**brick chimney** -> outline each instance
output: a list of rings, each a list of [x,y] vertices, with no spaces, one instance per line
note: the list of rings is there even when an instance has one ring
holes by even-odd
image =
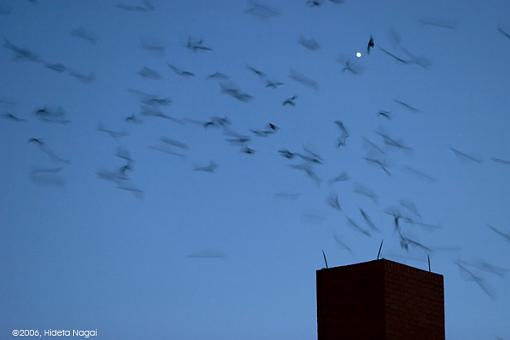
[[[444,276],[383,259],[368,262],[320,270],[316,271],[318,340],[445,340],[444,313],[444,298],[443,277]]]

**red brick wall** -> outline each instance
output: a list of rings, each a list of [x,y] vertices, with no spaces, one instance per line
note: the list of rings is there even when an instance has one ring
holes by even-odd
[[[316,272],[317,286],[317,300],[318,340],[401,340],[444,340],[443,276],[438,275],[386,260],[378,260],[365,263],[320,270]]]
[[[386,311],[385,315],[386,339],[445,340],[444,311],[444,300],[443,277],[440,275],[417,269],[390,261],[384,261],[385,283],[385,301]]]

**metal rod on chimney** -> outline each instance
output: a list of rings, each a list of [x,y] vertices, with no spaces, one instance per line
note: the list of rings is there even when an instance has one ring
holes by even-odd
[[[328,269],[328,265],[326,255],[323,249],[322,252],[326,268],[327,269]]]
[[[379,260],[381,251],[382,249],[383,244],[384,240],[382,240],[379,248],[377,256],[377,260]]]

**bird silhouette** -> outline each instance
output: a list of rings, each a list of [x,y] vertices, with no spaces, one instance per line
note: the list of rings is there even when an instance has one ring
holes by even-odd
[[[282,103],[283,106],[290,105],[288,106],[293,106],[297,105],[295,103],[296,98],[297,100],[297,96],[295,95],[293,96],[292,96],[284,100]]]
[[[182,77],[188,78],[190,77],[194,77],[195,75],[193,72],[187,71],[179,68],[171,64],[168,64],[168,65],[173,72],[174,70],[174,73]]]
[[[372,50],[375,46],[375,43],[373,38],[371,35],[370,38],[367,44],[367,54],[370,54],[371,48]]]

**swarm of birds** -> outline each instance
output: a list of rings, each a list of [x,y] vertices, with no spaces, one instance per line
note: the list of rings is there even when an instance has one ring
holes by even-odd
[[[332,130],[332,135],[325,133],[320,148],[309,147],[302,138],[300,145],[283,139],[294,131],[282,117],[297,116],[296,112],[326,90],[314,70],[288,67],[284,70],[288,76],[275,74],[272,68],[263,66],[263,60],[254,58],[258,64],[244,64],[239,72],[247,79],[246,83],[209,65],[193,65],[193,58],[221,55],[221,44],[214,40],[188,35],[181,37],[181,44],[174,48],[193,57],[187,60],[172,56],[168,61],[166,45],[156,40],[143,40],[139,48],[165,59],[163,67],[140,65],[130,71],[142,89],[122,89],[134,104],[117,125],[95,122],[95,132],[107,143],[114,143],[116,150],[111,159],[116,164],[93,169],[106,190],[113,187],[141,199],[150,194],[140,185],[139,164],[124,145],[140,131],[151,135],[144,148],[151,156],[181,161],[197,177],[213,178],[223,171],[224,165],[212,156],[197,155],[192,138],[180,138],[190,130],[218,140],[227,146],[220,152],[237,155],[240,168],[244,161],[273,157],[287,174],[314,184],[314,192],[323,195],[321,203],[336,220],[338,227],[330,236],[337,248],[351,255],[357,251],[348,243],[348,237],[360,237],[366,241],[386,235],[394,240],[404,254],[413,253],[425,257],[447,250],[458,252],[456,247],[434,245],[420,239],[425,232],[442,232],[442,226],[434,221],[411,198],[401,198],[385,209],[386,199],[351,171],[348,164],[338,164],[344,155],[359,151],[356,147],[361,145],[367,153],[355,156],[366,166],[370,175],[392,184],[403,173],[427,184],[435,184],[441,179],[416,165],[403,163],[421,152],[404,133],[391,125],[403,117],[420,119],[427,115],[425,106],[408,98],[392,98],[367,113],[366,120],[381,126],[370,131],[361,131],[348,114],[337,112],[323,127]],[[365,57],[363,61],[343,56],[330,61],[332,72],[338,79],[360,81],[376,62],[395,64],[403,73],[413,68],[425,73],[432,68],[431,59],[406,45],[396,30],[391,30],[389,42],[374,34],[369,34],[359,42]],[[48,162],[31,167],[29,176],[35,184],[63,187],[67,169],[73,166],[73,160],[61,152],[58,142],[45,137],[43,126],[37,124],[39,134],[29,138],[28,144]],[[4,37],[3,48],[14,63],[29,63],[59,78],[68,77],[90,87],[96,83],[96,72],[76,70],[71,63],[49,59],[21,43]],[[29,113],[18,113],[13,102],[0,100],[2,123],[23,126],[35,121],[49,128],[64,129],[76,123],[73,112],[58,105],[40,103]],[[198,90],[212,84],[216,91],[209,93],[225,106],[224,112],[214,112],[206,119],[173,109],[184,101],[165,87],[168,79],[174,84],[193,84]],[[503,280],[509,269],[481,259],[469,261],[459,258],[451,262],[465,280],[473,283],[492,299],[497,295],[487,282],[486,276],[491,275]],[[492,166],[510,169],[510,155],[492,156],[489,162],[462,145],[449,146],[445,143],[443,150],[450,158],[475,167]],[[242,114],[234,115],[227,112],[258,105],[266,97],[275,113],[270,119],[260,120],[248,127],[244,124]],[[241,15],[266,23],[278,20],[282,10],[250,0]],[[115,3],[117,15],[145,16],[158,11],[158,7],[148,0]],[[89,28],[75,26],[69,32],[70,38],[82,47],[98,49],[104,41],[100,34]],[[292,42],[307,58],[319,56],[328,47],[325,39],[320,42],[308,35],[301,34]],[[423,17],[418,21],[423,27],[453,33],[458,26],[456,21]],[[318,13],[329,6],[342,8],[343,0],[305,0],[301,10]],[[217,248],[188,252],[188,259],[227,259],[226,254]],[[500,242],[510,243],[510,229],[489,224],[483,230]],[[297,201],[306,195],[306,189],[273,192],[275,198]],[[165,135],[152,135],[149,124],[162,124],[168,129]],[[499,24],[493,32],[501,39],[510,39],[510,32]],[[13,8],[2,6],[0,15],[10,15]],[[197,92],[189,95],[199,103],[201,94]],[[376,214],[383,215],[384,224],[375,218]],[[329,157],[331,148],[338,159]],[[248,123],[257,120],[249,116]],[[356,208],[352,201],[361,202]],[[320,192],[325,186],[328,194]]]

